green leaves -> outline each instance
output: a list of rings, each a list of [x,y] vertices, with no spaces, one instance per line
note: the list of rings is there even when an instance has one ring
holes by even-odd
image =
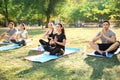
[[[8,20],[9,21],[11,20],[15,22],[24,22],[28,24],[37,24],[42,25],[39,23],[54,21],[55,18],[59,18],[60,19],[65,23],[69,23],[79,21],[77,20],[84,21],[98,21],[100,19],[114,19],[119,20],[120,16],[120,1],[118,0],[0,0],[0,15],[2,16],[1,20],[6,19],[5,22]]]

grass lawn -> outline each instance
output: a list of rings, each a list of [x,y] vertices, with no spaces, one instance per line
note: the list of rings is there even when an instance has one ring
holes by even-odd
[[[110,59],[106,58],[91,57],[86,55],[86,54],[91,52],[93,51],[90,47],[88,43],[91,38],[95,36],[97,32],[101,30],[101,28],[66,28],[67,42],[66,46],[69,47],[75,47],[80,48],[80,52],[79,52],[65,56],[56,60],[54,60],[44,63],[37,63],[24,60],[24,57],[32,55],[37,55],[37,51],[30,51],[29,48],[31,48],[36,47],[39,43],[38,41],[44,32],[44,30],[35,29],[33,30],[29,30],[29,33],[30,35],[33,39],[32,43],[33,45],[25,47],[19,48],[21,49],[17,49],[6,51],[0,51],[0,80],[120,80],[120,54],[117,55]],[[120,29],[112,29],[116,32],[118,40],[120,40]],[[1,29],[0,29],[0,34],[5,30]]]

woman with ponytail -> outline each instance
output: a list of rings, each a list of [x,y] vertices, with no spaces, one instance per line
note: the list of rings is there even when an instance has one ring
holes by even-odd
[[[56,46],[52,49],[48,52],[50,52],[50,55],[55,55],[59,56],[63,55],[65,51],[66,37],[64,27],[63,28],[62,24],[58,23],[60,24],[57,24],[56,29],[57,33],[55,34],[55,38],[49,42],[51,43],[49,44],[55,44]]]
[[[16,40],[12,40],[13,43],[19,44],[19,46],[25,46],[26,45],[26,41],[28,38],[28,32],[27,31],[24,23],[21,23],[20,26],[20,30],[17,36],[17,39]]]

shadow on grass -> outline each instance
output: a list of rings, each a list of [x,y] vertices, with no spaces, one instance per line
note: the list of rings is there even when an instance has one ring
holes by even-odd
[[[7,45],[4,44],[0,44],[0,47],[5,46]]]
[[[45,52],[43,51],[42,50],[39,54],[38,51],[34,50],[30,50],[28,53],[28,56],[32,56],[42,54]]]
[[[93,68],[92,74],[91,75],[90,80],[101,80],[102,79],[103,71],[105,68],[111,68],[117,65],[120,65],[120,63],[117,57],[118,56],[113,56],[115,57],[108,59],[110,58],[103,58],[95,57],[87,56],[89,57],[85,58],[86,63]]]
[[[32,67],[28,69],[22,71],[15,75],[20,78],[26,78],[24,77],[28,78],[26,76],[30,75],[34,74],[33,75],[37,73],[38,76],[36,78],[35,76],[36,80],[46,80],[46,77],[48,79],[49,78],[51,80],[50,78],[53,78],[51,79],[55,78],[62,77],[60,76],[66,75],[65,69],[63,67],[59,68],[57,68],[55,67],[56,63],[55,60],[50,61],[45,63],[38,63],[32,62]]]
[[[37,55],[38,53],[38,52],[34,50],[30,50],[28,53],[29,56],[33,55]]]
[[[49,61],[44,63],[32,62],[30,63],[32,63],[32,67],[22,71],[15,75],[19,78],[27,78],[28,76],[31,77],[28,75],[33,75],[37,74],[36,80],[62,80],[60,79],[65,80],[69,80],[70,76],[75,75],[75,70],[72,70],[69,72],[66,71],[68,67],[66,68],[65,69],[64,65],[58,66],[58,64],[60,63],[56,62],[56,60],[51,60]],[[64,58],[68,58],[68,55],[67,55],[65,56],[64,57]],[[76,78],[75,76],[73,80],[76,80]],[[81,72],[83,73],[83,69]],[[62,59],[61,63],[63,61]],[[59,59],[61,60],[60,57]],[[78,78],[77,80],[79,80]],[[33,79],[33,76],[32,77]]]
[[[1,68],[0,70],[0,80],[8,80],[4,74],[3,75]]]

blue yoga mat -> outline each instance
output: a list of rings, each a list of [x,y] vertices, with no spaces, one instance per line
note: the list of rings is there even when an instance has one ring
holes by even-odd
[[[108,53],[107,57],[105,58],[112,58],[112,57],[120,52],[120,46],[115,53]],[[95,52],[91,52],[93,53],[88,54],[88,56],[92,56],[99,57],[106,57],[104,56],[99,54],[95,54]]]
[[[91,52],[93,53],[88,54],[88,56],[92,56],[101,57],[106,57],[104,56],[99,54],[95,54],[95,52]],[[108,53],[108,54],[107,58],[111,58],[116,54],[112,53]]]
[[[13,45],[9,45],[0,47],[0,51],[1,51],[9,50],[14,49],[22,47],[17,44],[11,44]]]
[[[1,44],[7,44],[5,45],[10,44],[11,44],[11,42],[5,41],[1,42],[0,43]]]
[[[23,47],[18,45],[18,44],[13,44],[9,45],[0,47],[0,51],[2,51],[14,49],[20,48]],[[28,46],[32,44],[30,44],[25,45]]]
[[[49,55],[49,52],[44,52],[43,54],[39,55],[32,56],[28,57],[25,57],[25,59],[36,62],[41,62],[42,63],[55,59],[62,57],[62,56],[59,56]],[[65,54],[63,56],[66,55],[76,52],[80,51],[80,49],[78,48],[66,48],[65,50]]]

